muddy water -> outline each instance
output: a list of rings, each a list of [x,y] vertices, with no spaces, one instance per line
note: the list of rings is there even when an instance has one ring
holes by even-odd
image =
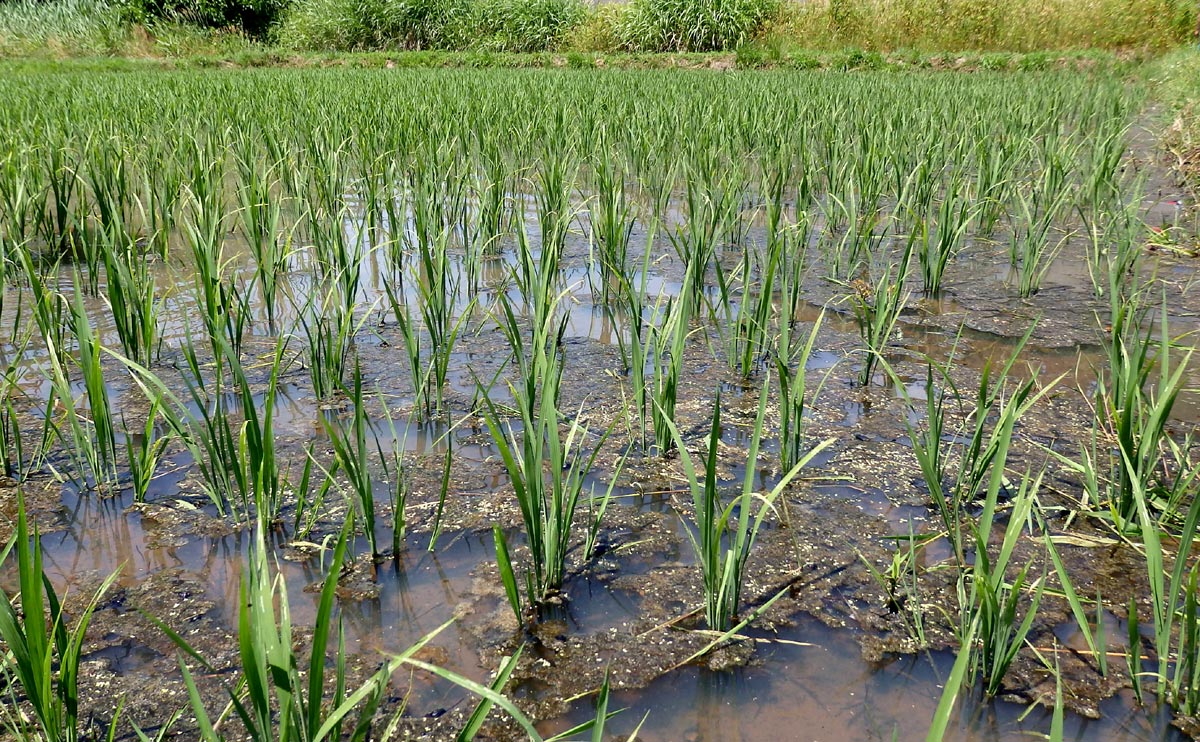
[[[627,733],[645,715],[645,740],[903,740],[923,737],[953,659],[946,653],[891,655],[883,662],[866,662],[854,631],[834,628],[798,612],[792,625],[760,636],[751,665],[719,673],[691,666],[671,671],[640,689],[617,691],[612,706],[628,708],[612,726]],[[922,400],[924,357],[977,372],[1008,357],[1026,327],[997,328],[1006,319],[1053,315],[1076,330],[1064,336],[1036,331],[1014,372],[1049,379],[1064,375],[1063,388],[1089,395],[1104,361],[1099,348],[1090,280],[1078,246],[1071,243],[1049,272],[1046,286],[1032,302],[992,301],[991,295],[1007,296],[1006,271],[993,254],[972,254],[947,281],[956,289],[942,300],[915,300],[902,321],[895,355],[911,362],[900,370],[907,385],[889,389],[882,374],[876,380],[883,394],[857,394],[836,377],[852,376],[856,325],[832,286],[815,278],[799,320],[809,324],[826,310],[825,330],[809,363],[810,372],[831,373],[827,409],[814,411],[814,423],[874,443],[887,437],[871,427],[885,415],[908,415],[905,399]],[[84,591],[98,576],[122,569],[118,587],[132,591],[159,573],[185,573],[197,582],[203,620],[228,631],[236,626],[238,581],[251,536],[227,525],[208,532],[194,523],[219,520],[211,507],[185,490],[191,461],[173,453],[153,486],[149,506],[133,506],[128,497],[64,494],[61,515],[44,537],[47,571],[59,589]],[[428,551],[430,501],[415,503],[423,525],[408,536],[405,549],[376,565],[360,559],[354,569],[360,594],[341,603],[349,648],[363,658],[400,650],[453,617],[460,619],[434,642],[437,662],[481,682],[495,666],[493,649],[515,633],[499,618],[507,609],[495,582],[494,547],[484,514],[472,521],[469,512]],[[555,617],[572,636],[629,635],[657,597],[614,584],[614,575],[647,575],[664,566],[695,569],[681,520],[678,482],[622,481],[613,506],[656,517],[669,546],[648,554],[620,548],[645,540],[637,525],[622,523],[612,541],[615,554],[601,570],[581,569],[571,580],[569,604]],[[380,447],[389,450],[394,442],[432,472],[451,441],[456,475],[474,483],[455,495],[478,497],[482,509],[503,495],[504,480],[495,473],[496,448],[476,430],[400,420],[393,429],[376,431]],[[811,487],[826,502],[848,503],[882,536],[934,530],[937,526],[925,503],[898,498],[888,482],[844,482],[833,476]],[[575,235],[563,281],[571,287],[567,336],[592,360],[611,359],[625,318],[598,308],[590,287],[599,277],[583,264],[588,245]],[[1048,711],[1015,703],[968,704],[955,718],[955,740],[1017,740],[1049,729]],[[1174,739],[1167,716],[1136,709],[1128,697],[1105,700],[1100,721],[1069,715],[1066,739],[1109,740]],[[311,625],[323,568],[321,556],[286,526],[275,542],[296,625]],[[356,340],[365,357],[398,366],[385,294],[381,250],[367,256],[359,303],[366,320]],[[281,441],[321,441],[320,416],[339,413],[311,397],[303,370],[296,363],[280,387],[274,418]],[[456,313],[467,312],[472,294],[476,327],[484,328],[499,291],[516,258],[509,249],[483,264],[478,292],[467,291],[466,256],[455,256]],[[163,335],[167,350],[180,347],[194,331],[188,281],[169,266],[155,267],[164,294]],[[119,675],[141,673],[163,654],[132,637],[118,636],[88,657]],[[475,394],[475,378],[467,367],[496,361],[497,347],[480,328],[455,356],[449,387],[463,401]],[[452,685],[426,681],[410,700],[414,713],[435,718],[449,710],[468,710],[472,702]],[[292,327],[315,284],[302,258],[287,279],[291,299],[280,302],[279,326]],[[679,265],[661,244],[646,279],[651,297],[680,292]],[[49,397],[39,348],[29,347],[18,370],[19,384],[35,400]],[[1195,428],[1200,418],[1200,367],[1193,366],[1190,389],[1174,408],[1177,425]],[[394,369],[367,367],[394,403],[412,399]],[[1194,297],[1172,298],[1173,327],[1180,333],[1197,327]],[[543,732],[560,731],[592,714],[586,698],[561,717],[544,723]],[[103,343],[118,348],[118,340],[99,299],[88,304]],[[728,405],[753,405],[756,394],[722,378]],[[743,428],[732,425],[722,431],[722,444],[744,451],[749,439]],[[1165,259],[1161,269],[1178,283],[1190,280],[1191,265]],[[932,567],[950,555],[943,541],[926,545],[922,558]],[[832,475],[845,451],[831,448],[813,467]],[[747,465],[743,458],[721,472],[724,484],[737,485]],[[109,385],[119,409],[130,382],[110,372]],[[268,341],[262,300],[251,300],[261,341]],[[757,486],[768,488],[779,476],[766,465],[757,474]],[[721,362],[710,358],[697,376],[719,379]],[[589,481],[602,491],[612,472],[602,466]],[[894,444],[903,437],[896,419],[888,419]],[[589,388],[569,391],[579,399],[604,393]],[[818,518],[826,511],[800,506],[796,512]],[[505,533],[519,548],[520,534],[508,524]],[[675,592],[676,612],[692,607]],[[497,384],[492,399],[504,402],[503,384]],[[404,279],[404,291],[415,291],[411,276]]]
[[[785,633],[771,636],[757,650],[763,664],[718,674],[691,667],[659,679],[641,691],[613,694],[609,709],[623,709],[610,725],[619,730],[631,729],[646,718],[638,738],[647,742],[767,742],[773,740],[808,742],[923,740],[939,699],[940,689],[953,663],[953,656],[946,652],[892,657],[882,663],[864,663],[854,640],[810,620]],[[1050,728],[1050,711],[1002,701],[987,704],[969,698],[952,719],[947,739],[976,742],[1039,738]],[[1064,740],[1110,740],[1114,742],[1181,741],[1185,738],[1170,726],[1170,715],[1149,713],[1135,706],[1131,697],[1123,696],[1106,701],[1100,721],[1067,715]],[[566,719],[541,727],[544,733],[558,732],[595,715],[590,703],[583,703]]]

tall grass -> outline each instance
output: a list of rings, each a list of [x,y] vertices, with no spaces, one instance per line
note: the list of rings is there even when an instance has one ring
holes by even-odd
[[[779,0],[632,0],[618,26],[618,33],[625,47],[653,51],[708,51],[733,49],[748,41],[764,22],[775,14],[782,4]]]
[[[61,2],[46,3],[35,0],[16,0],[0,5],[0,48],[9,54],[26,54],[43,52],[48,49],[105,54],[120,49],[128,37],[129,31],[116,6],[104,0],[65,0]]]
[[[934,5],[916,0],[822,0],[787,4],[773,27],[765,32],[810,48],[842,48],[849,46],[878,50],[917,49],[933,51],[992,50],[1015,51],[1056,50],[1079,48],[1169,48],[1187,39],[1195,24],[1195,7],[1185,2],[1145,0],[1104,0],[1086,5],[1063,0],[949,0]]]

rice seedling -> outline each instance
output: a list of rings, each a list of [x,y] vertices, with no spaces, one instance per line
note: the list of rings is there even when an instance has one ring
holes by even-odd
[[[1107,657],[1107,642],[1104,628],[1103,611],[1103,603],[1099,594],[1096,595],[1094,627],[1092,620],[1088,617],[1083,601],[1078,594],[1054,543],[1054,539],[1044,525],[1046,548],[1057,573],[1065,597],[1084,639],[1101,675],[1108,676]]]
[[[375,492],[374,483],[368,470],[369,451],[367,441],[369,425],[363,403],[361,366],[356,362],[350,394],[351,419],[348,426],[340,420],[335,422],[323,417],[322,423],[334,453],[335,467],[330,473],[342,472],[349,484],[349,497],[357,508],[372,558],[378,560],[380,556],[376,531]]]
[[[1017,208],[1009,245],[1010,266],[1015,270],[1017,294],[1023,298],[1030,297],[1040,289],[1041,284],[1069,237],[1064,235],[1054,242],[1051,233],[1055,223],[1067,203],[1069,192],[1063,187],[1050,183],[1050,176],[1045,176],[1041,182],[1030,187],[1017,189],[1016,196]]]
[[[825,260],[829,277],[836,281],[844,281],[860,272],[871,256],[880,254],[892,225],[876,211],[864,209],[860,190],[852,183],[846,186],[847,191],[842,198],[831,188],[825,210],[826,229],[824,241]]]
[[[257,526],[249,566],[241,580],[238,628],[241,677],[238,686],[226,686],[232,707],[250,739],[262,742],[273,740],[301,740],[308,742],[346,738],[359,742],[369,737],[372,720],[384,696],[389,679],[408,657],[429,642],[433,635],[426,636],[400,655],[387,661],[357,689],[347,690],[345,637],[340,618],[334,619],[336,590],[347,548],[347,538],[354,524],[351,518],[338,539],[330,569],[320,592],[308,662],[296,653],[287,589],[280,575],[272,574],[268,556],[269,552],[262,523]],[[179,663],[201,738],[207,742],[223,741],[228,737],[214,725],[182,655]],[[185,654],[206,667],[210,667],[203,657],[181,636],[159,622],[160,626]],[[331,634],[334,630],[334,690],[330,698],[328,670]]]
[[[975,547],[973,567],[969,575],[969,589],[962,584],[968,577],[966,573],[960,576],[960,643],[972,633],[968,627],[975,626],[974,637],[979,645],[974,647],[969,676],[981,678],[986,695],[993,698],[1001,689],[1005,673],[1024,644],[1037,613],[1045,582],[1044,576],[1027,585],[1031,565],[1027,564],[1019,569],[1015,578],[1010,581],[1007,575],[1015,546],[1022,533],[1032,522],[1032,510],[1044,473],[1031,477],[1027,472],[1013,496],[1001,543],[994,556],[988,550],[999,495],[1004,477],[1002,466],[993,469],[977,526],[973,526]],[[1033,593],[1022,620],[1016,619],[1026,591]]]
[[[288,243],[280,240],[282,221],[282,207],[275,193],[278,188],[278,178],[275,173],[282,163],[266,163],[258,158],[247,141],[239,141],[239,154],[234,158],[239,178],[237,196],[241,228],[254,259],[254,275],[267,316],[268,326],[273,329],[276,321],[276,302],[280,288],[280,275],[288,269]]]
[[[545,150],[535,166],[534,184],[543,259],[549,254],[560,256],[564,249],[570,222],[574,215],[574,211],[570,204],[570,196],[578,176],[574,157],[565,144],[564,124],[560,113],[554,124],[555,128],[554,138],[546,143]]]
[[[128,236],[127,225],[131,223],[133,197],[128,164],[119,142],[110,137],[97,142],[89,142],[89,147],[81,159],[86,165],[85,177],[90,190],[91,201],[94,206],[97,224],[94,233],[113,237]]]
[[[1197,633],[1194,571],[1189,574],[1189,559],[1200,518],[1200,499],[1193,500],[1183,518],[1176,538],[1174,533],[1171,539],[1176,545],[1173,563],[1168,571],[1161,526],[1150,506],[1151,494],[1136,473],[1136,463],[1123,454],[1123,464],[1128,470],[1136,512],[1134,516],[1140,529],[1142,551],[1146,565],[1152,617],[1153,643],[1157,667],[1155,674],[1158,699],[1180,709],[1193,708],[1200,693],[1196,685],[1197,674],[1194,661],[1185,657],[1184,652],[1194,649]],[[1135,635],[1139,621],[1136,602],[1131,601],[1129,614],[1130,634],[1129,653],[1130,673],[1139,697],[1141,689],[1140,634]]]
[[[928,221],[922,219],[919,224],[917,256],[921,269],[923,291],[926,295],[934,296],[940,293],[946,268],[961,249],[965,236],[974,215],[968,199],[964,197],[965,185],[963,174],[956,172],[951,178],[938,208],[935,234],[931,237]]]
[[[1111,336],[1106,342],[1108,373],[1100,372],[1096,399],[1097,423],[1117,449],[1108,456],[1108,475],[1112,485],[1108,499],[1111,516],[1119,528],[1135,525],[1138,509],[1148,504],[1136,502],[1140,493],[1154,494],[1172,491],[1180,482],[1188,483],[1197,476],[1200,468],[1185,466],[1182,470],[1170,471],[1165,454],[1169,447],[1168,422],[1175,403],[1184,385],[1185,374],[1193,349],[1185,348],[1180,357],[1172,358],[1173,340],[1169,333],[1168,314],[1164,299],[1156,332],[1140,294],[1135,293],[1127,298],[1110,294],[1112,313]],[[1098,464],[1103,467],[1105,459],[1085,458],[1083,468]]]
[[[326,294],[319,304],[315,304],[316,296],[310,295],[305,306],[298,313],[298,322],[306,340],[305,351],[305,365],[308,369],[314,395],[321,400],[329,400],[345,387],[346,370],[353,352],[353,342],[356,329],[352,317],[337,298],[338,291],[334,290]]]
[[[64,146],[51,145],[46,150],[49,160],[46,170],[48,188],[45,194],[46,208],[40,212],[41,232],[45,243],[65,249],[70,246],[78,220],[72,206],[75,202],[75,194],[80,185],[79,165],[82,158],[77,152]]]
[[[105,230],[101,239],[106,286],[106,301],[125,355],[132,360],[144,365],[149,365],[159,352],[159,309],[161,302],[155,294],[155,283],[146,263],[146,257],[130,239]]]
[[[317,525],[328,493],[336,486],[335,478],[329,470],[317,462],[313,450],[315,444],[309,443],[305,449],[305,460],[300,479],[295,488],[296,498],[292,529],[292,533],[299,539],[306,539]],[[312,492],[313,472],[319,470],[322,475],[320,484]]]
[[[931,534],[915,534],[910,523],[909,533],[886,537],[895,542],[891,560],[882,571],[859,552],[859,559],[867,569],[872,578],[885,594],[885,608],[891,614],[898,614],[904,622],[911,638],[919,650],[928,646],[925,630],[925,615],[927,608],[921,597],[919,576],[921,571],[918,553],[927,543],[938,537]]]
[[[377,448],[385,482],[391,482],[391,515],[392,549],[393,556],[399,556],[407,531],[407,518],[406,509],[411,487],[410,474],[405,458],[408,435],[414,423],[412,419],[405,425],[404,436],[398,436],[395,423],[387,404],[381,395],[380,399],[387,425],[387,431],[391,444],[391,449],[385,454],[377,434],[376,438]],[[439,502],[444,502],[444,496]]]
[[[18,383],[19,359],[24,355],[32,340],[33,332],[32,328],[24,333],[24,338],[19,340],[14,336],[11,355],[0,351],[0,475],[19,481],[23,478],[28,464],[17,406],[17,399],[23,394]]]
[[[667,300],[664,292],[660,292],[653,305],[647,305],[648,282],[650,277],[651,251],[656,230],[653,221],[638,272],[631,274],[624,272],[612,276],[614,287],[610,299],[602,302],[600,306],[607,320],[617,329],[615,334],[621,365],[621,372],[629,377],[632,401],[626,400],[627,413],[631,406],[635,412],[636,433],[631,427],[629,433],[643,450],[649,449],[649,388],[647,382],[647,360],[653,356],[653,332],[651,328],[663,313]]]
[[[727,362],[744,379],[749,379],[764,362],[771,329],[776,279],[782,264],[783,240],[777,240],[765,260],[757,259],[752,249],[745,250],[739,268],[731,276],[718,264],[716,269],[723,321],[717,326],[725,337]],[[735,298],[731,284],[736,279],[740,284],[740,292]]]
[[[936,389],[933,365],[928,366],[925,385],[926,427],[919,432],[912,423],[906,422],[913,451],[952,550],[956,565],[965,569],[968,543],[964,541],[963,528],[967,521],[965,509],[979,494],[986,480],[989,488],[1002,485],[1009,450],[1017,421],[1056,386],[1062,376],[1039,388],[1036,375],[1016,384],[1006,395],[1007,380],[1034,328],[1032,326],[1015,347],[993,382],[992,363],[985,364],[981,373],[979,387],[972,405],[952,381],[947,368],[938,367],[937,375],[945,382],[945,390]],[[946,401],[947,394],[956,400],[964,417],[962,425],[950,434],[945,433]],[[957,458],[957,470],[947,485],[947,466],[952,458]],[[888,366],[888,372],[899,388],[903,388],[901,381]]]
[[[905,287],[913,246],[909,240],[898,262],[876,266],[873,280],[858,279],[850,284],[851,292],[848,297],[858,323],[860,335],[864,344],[862,366],[859,373],[859,383],[864,386],[868,385],[873,377],[876,366],[893,340],[900,315],[906,304],[909,295]]]
[[[416,293],[425,329],[430,341],[429,364],[427,383],[432,386],[436,412],[441,412],[445,405],[443,395],[456,343],[475,304],[475,299],[471,298],[456,320],[454,316],[456,301],[460,287],[460,274],[451,268],[447,230],[443,229],[434,244],[422,244],[418,252],[419,262],[416,271]],[[414,375],[414,388],[419,382]]]
[[[41,169],[34,166],[31,152],[8,151],[0,161],[0,204],[3,208],[0,214],[0,263],[5,267],[0,273],[7,277],[9,268],[18,261],[17,253],[28,246],[35,230],[35,222],[38,211],[37,196],[45,186],[40,180]]]
[[[143,218],[146,223],[147,240],[150,251],[164,260],[168,257],[171,238],[177,228],[179,205],[183,191],[183,170],[178,160],[165,143],[153,142],[144,159],[140,201]]]
[[[718,164],[711,161],[700,161],[688,173],[684,205],[686,224],[666,232],[685,270],[685,280],[681,296],[687,304],[686,310],[689,316],[698,316],[704,302],[708,270],[715,260],[718,246],[731,232],[737,213],[742,185],[732,169],[722,176],[717,174]]]
[[[3,674],[16,680],[9,688],[11,705],[6,705],[5,717],[13,733],[19,737],[39,735],[50,742],[73,742],[87,735],[80,706],[79,675],[87,629],[98,604],[119,575],[120,569],[101,582],[70,625],[71,618],[64,612],[60,597],[51,586],[44,571],[40,536],[36,528],[29,529],[23,493],[18,489],[16,530],[13,541],[3,552],[5,557],[15,549],[19,584],[18,604],[14,606],[6,593],[0,590],[0,635],[7,648]],[[14,692],[18,687],[33,713],[33,719],[28,722],[18,710]]]
[[[681,379],[686,341],[690,331],[689,320],[689,301],[685,298],[669,300],[657,320],[650,325],[649,341],[653,349],[653,356],[651,360],[652,376],[648,388],[643,379],[634,378],[635,403],[644,404],[645,393],[639,389],[648,389],[650,397],[650,419],[654,434],[654,443],[661,455],[673,449],[676,442],[670,431],[675,418],[679,384]]]
[[[611,301],[614,288],[624,277],[628,259],[629,246],[635,221],[634,207],[627,196],[623,174],[607,157],[601,157],[594,164],[594,184],[596,209],[589,215],[592,245],[598,249],[599,255],[593,259],[598,268],[601,302],[606,305]]]
[[[130,486],[136,503],[145,502],[148,491],[165,450],[171,439],[170,435],[158,434],[158,419],[160,402],[156,399],[151,404],[145,424],[140,433],[132,433],[126,426],[124,432],[125,446],[129,468]]]
[[[710,432],[702,479],[674,421],[665,421],[677,448],[691,494],[695,520],[694,531],[687,531],[701,568],[704,588],[706,625],[712,630],[724,631],[730,628],[739,614],[746,563],[765,518],[773,509],[774,503],[805,466],[820,452],[834,443],[833,438],[820,442],[790,468],[770,491],[764,494],[755,492],[756,466],[765,418],[769,384],[764,383],[747,458],[746,472],[740,496],[731,499],[727,505],[722,503],[717,468],[721,423],[719,391],[714,404]],[[756,513],[754,508],[756,499],[760,503]]]
[[[230,513],[248,522],[253,511],[259,520],[271,527],[279,526],[283,495],[282,478],[276,455],[276,440],[273,423],[278,386],[288,342],[287,336],[280,336],[272,355],[269,380],[261,399],[254,393],[244,367],[224,346],[223,354],[228,360],[228,370],[232,380],[232,390],[225,386],[220,368],[216,370],[209,389],[203,367],[189,338],[182,351],[185,366],[180,371],[190,396],[186,406],[152,373],[123,358],[172,432],[191,452],[199,470],[204,491],[220,515]],[[237,424],[229,396],[237,396],[242,422]]]
[[[564,581],[567,555],[572,542],[574,517],[584,490],[585,478],[592,469],[611,428],[605,431],[593,446],[588,444],[589,431],[575,415],[564,439],[559,430],[559,414],[552,395],[546,395],[545,389],[537,407],[532,408],[518,396],[522,434],[517,436],[511,425],[502,426],[494,405],[488,400],[484,418],[502,458],[520,508],[531,559],[531,569],[525,574],[527,604],[536,611],[549,600],[559,598]],[[516,598],[516,578],[504,535],[496,528],[498,561],[508,594],[519,621],[524,619],[521,601]]]
[[[83,379],[88,417],[81,415],[74,397],[74,389],[63,367],[54,365],[50,381],[63,407],[70,427],[74,449],[79,464],[86,464],[86,468],[77,465],[77,473],[85,485],[90,474],[92,486],[99,488],[116,480],[116,439],[108,393],[101,365],[101,348],[91,326],[91,321],[83,307],[81,291],[76,285],[74,300],[70,305],[78,354],[79,369]]]
[[[805,457],[805,419],[807,384],[807,365],[820,330],[824,315],[823,311],[813,324],[805,341],[801,345],[790,322],[781,322],[774,349],[774,364],[779,380],[780,452],[783,468],[789,469]],[[819,394],[819,386],[815,393]]]

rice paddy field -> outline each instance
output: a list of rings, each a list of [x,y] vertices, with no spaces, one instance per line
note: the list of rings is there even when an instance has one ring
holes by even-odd
[[[953,73],[474,70],[51,71],[30,69],[0,75],[0,538],[1,738],[17,740],[631,739],[644,740],[1184,740],[1200,735],[1200,629],[1197,555],[1199,372],[1192,360],[1200,318],[1194,202],[1158,143],[1165,121],[1140,84],[1112,70]]]

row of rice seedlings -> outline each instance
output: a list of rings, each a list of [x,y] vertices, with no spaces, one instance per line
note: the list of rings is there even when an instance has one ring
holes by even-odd
[[[746,470],[740,495],[733,498],[726,504],[722,502],[717,468],[721,426],[721,399],[719,390],[714,405],[702,477],[674,421],[666,420],[666,425],[678,450],[691,495],[695,521],[688,535],[701,568],[705,599],[705,621],[711,631],[728,631],[739,616],[742,589],[747,561],[759,531],[775,502],[803,468],[821,451],[834,443],[834,439],[823,440],[793,464],[767,494],[755,493],[757,461],[763,432],[770,383],[768,374],[759,402],[746,463]]]
[[[901,164],[899,155],[889,154],[877,154],[871,154],[870,163],[857,168],[856,172],[846,176],[839,175],[831,181],[837,186],[832,192],[834,196],[844,202],[849,198],[861,198],[863,204],[877,204],[880,200],[877,195],[881,188],[880,184],[882,180],[880,172],[887,172],[889,163]],[[324,149],[328,145],[332,150],[332,154],[326,154],[310,157],[314,164],[307,168],[314,172],[330,162],[335,163],[333,169],[339,174],[330,178],[320,178],[316,176],[310,180],[313,188],[319,193],[325,193],[326,196],[310,199],[311,203],[316,203],[325,216],[332,214],[328,209],[337,203],[343,196],[337,192],[345,189],[351,180],[349,176],[349,167],[342,162],[347,158],[336,154],[341,150],[341,145],[334,145],[334,139],[323,137],[318,137],[305,144],[308,148]],[[376,163],[388,160],[388,157],[382,155],[372,158],[370,163],[361,164],[360,168],[373,168],[366,174],[362,175],[361,182],[373,182],[377,180],[378,168]],[[220,138],[211,133],[202,145],[197,145],[200,150],[208,152],[215,146],[214,142],[220,142]],[[552,155],[561,158],[570,158],[570,154],[564,155],[559,150],[559,144],[552,146]],[[245,133],[234,129],[232,136],[235,143],[241,142],[245,137]],[[313,219],[314,224],[328,226],[330,222],[337,222],[337,219]],[[873,205],[864,205],[864,214],[877,214],[877,208]],[[955,139],[955,146],[948,146],[948,150],[954,152],[962,151],[962,147],[958,145],[959,139]],[[925,167],[925,173],[930,173],[923,176],[922,180],[932,182],[931,174],[934,170]],[[852,221],[861,227],[864,222],[871,223],[870,219],[847,220],[847,225]],[[271,166],[265,162],[258,164],[255,169],[270,170]],[[447,150],[458,151],[453,149],[451,144],[442,148],[433,148],[439,151]],[[893,128],[887,128],[888,137],[894,137]],[[696,146],[695,150],[702,153],[707,143],[702,146]],[[233,150],[237,151],[242,148],[242,144],[235,144]],[[371,143],[378,142],[379,137],[371,137]],[[871,233],[877,238],[881,235],[871,229]],[[900,175],[900,170],[892,169],[893,174]],[[270,178],[269,173],[263,176],[268,182]],[[863,233],[859,231],[851,231],[851,235]],[[884,143],[890,142],[890,138],[883,138]],[[702,166],[707,167],[707,164],[701,161]],[[258,203],[263,204],[262,199],[258,199]],[[455,170],[462,170],[462,167],[456,167]],[[312,142],[319,142],[314,146]],[[273,157],[276,150],[272,150]],[[330,184],[325,180],[332,180]],[[371,175],[369,179],[367,174]]]
[[[108,576],[96,589],[73,617],[64,612],[62,601],[43,571],[40,533],[28,525],[23,493],[18,489],[16,528],[13,540],[0,553],[0,564],[5,563],[12,550],[16,552],[16,573],[19,585],[15,606],[4,591],[0,591],[0,636],[6,647],[5,655],[0,658],[0,675],[7,698],[0,715],[16,739],[41,738],[51,742],[75,742],[90,736],[80,704],[79,681],[87,628],[99,603],[119,575],[120,569]],[[22,700],[33,710],[32,718],[26,717],[21,709]],[[116,731],[115,717],[107,729],[110,740]]]

